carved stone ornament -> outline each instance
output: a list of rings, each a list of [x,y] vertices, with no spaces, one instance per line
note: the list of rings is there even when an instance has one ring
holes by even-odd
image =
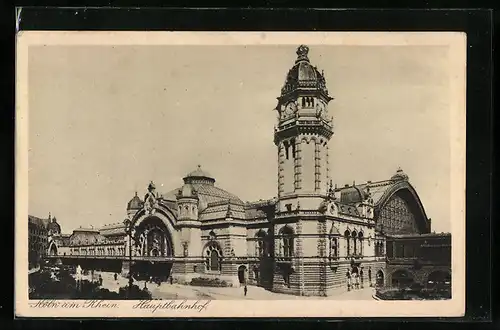
[[[155,213],[157,206],[158,208],[158,203],[155,195],[151,192],[149,192],[146,197],[145,203],[144,204],[144,208],[147,214],[151,215]]]

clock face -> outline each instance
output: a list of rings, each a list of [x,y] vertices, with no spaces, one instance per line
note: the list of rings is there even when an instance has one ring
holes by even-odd
[[[293,115],[297,109],[297,108],[294,102],[290,102],[285,105],[284,113],[286,117]]]

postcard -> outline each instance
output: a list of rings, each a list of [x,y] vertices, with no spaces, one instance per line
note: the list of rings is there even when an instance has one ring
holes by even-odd
[[[18,317],[388,317],[463,316],[465,311],[465,148],[466,34],[448,32],[95,32],[35,31],[17,33],[15,279],[15,310]]]

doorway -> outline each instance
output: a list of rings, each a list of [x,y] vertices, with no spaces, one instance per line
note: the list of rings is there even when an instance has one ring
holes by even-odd
[[[246,282],[246,275],[247,267],[243,265],[240,265],[238,269],[238,275],[239,283],[241,284],[245,284]]]
[[[376,275],[376,286],[380,287],[384,286],[384,273],[380,270],[379,270]]]

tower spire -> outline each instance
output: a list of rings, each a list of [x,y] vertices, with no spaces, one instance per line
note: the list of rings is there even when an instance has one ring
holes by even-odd
[[[309,50],[309,47],[305,45],[300,45],[297,50],[296,52],[297,56],[296,63],[297,63],[301,61],[305,61],[309,62],[308,54]]]

